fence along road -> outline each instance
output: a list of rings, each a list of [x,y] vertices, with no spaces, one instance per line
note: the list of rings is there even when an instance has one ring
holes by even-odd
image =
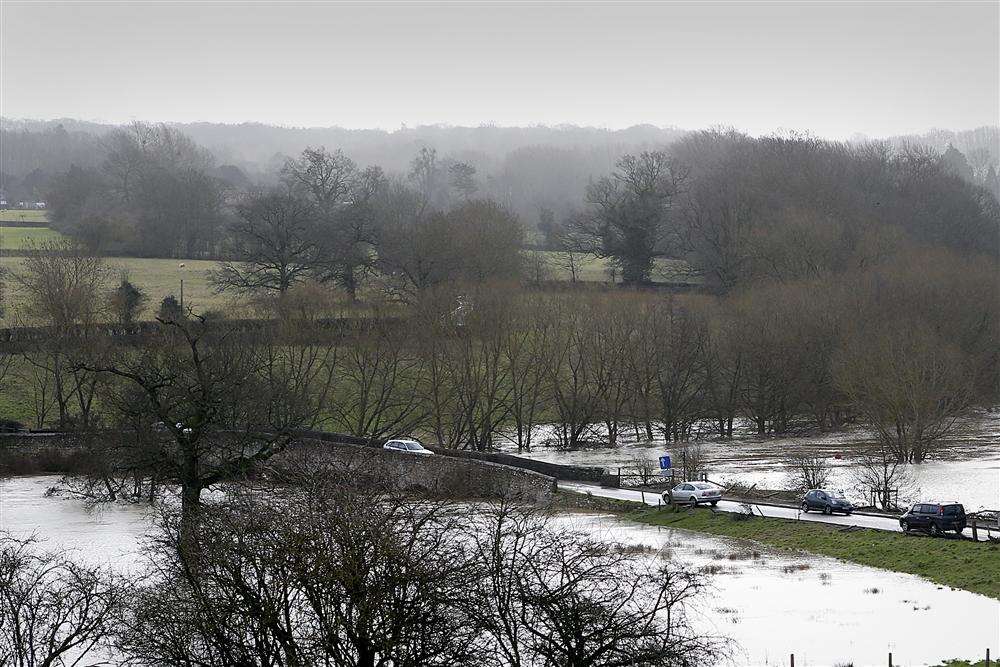
[[[867,528],[892,532],[902,532],[897,517],[855,513],[849,516],[837,514],[825,515],[816,511],[805,513],[794,507],[766,504],[750,503],[754,513],[764,517],[811,521],[849,527]],[[643,492],[636,490],[601,487],[597,485],[559,480],[557,485],[560,490],[614,499],[643,503],[652,506],[663,505],[660,492]],[[721,500],[714,509],[724,512],[735,513],[746,512],[744,503],[730,500]],[[978,537],[980,541],[987,541],[989,532],[984,526],[980,526]],[[967,528],[963,534],[971,540],[972,534],[971,528]]]

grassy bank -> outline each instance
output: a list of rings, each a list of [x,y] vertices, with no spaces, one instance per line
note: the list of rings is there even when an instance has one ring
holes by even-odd
[[[24,249],[32,245],[61,238],[61,234],[47,227],[5,227],[0,224],[0,249],[9,250],[19,250]]]
[[[738,521],[730,514],[713,512],[707,509],[677,511],[661,509],[631,511],[626,517],[646,524],[675,527],[715,535],[752,540],[781,550],[810,552],[864,565],[921,576],[936,583],[973,592],[1000,599],[1000,545],[954,539],[934,539],[922,536],[865,529],[846,531],[839,527],[812,522],[758,517]]]

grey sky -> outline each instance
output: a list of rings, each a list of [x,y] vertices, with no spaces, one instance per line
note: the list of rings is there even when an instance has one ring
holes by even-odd
[[[286,125],[397,128],[401,124],[508,125],[573,123],[617,128],[640,123],[696,128],[725,123],[757,134],[782,129],[808,130],[823,136],[844,137],[856,132],[880,135],[924,131],[934,126],[958,130],[997,122],[1000,115],[1000,2],[788,3],[406,3],[112,2],[26,3],[2,0],[2,115],[14,118],[72,117],[95,120],[256,121]]]

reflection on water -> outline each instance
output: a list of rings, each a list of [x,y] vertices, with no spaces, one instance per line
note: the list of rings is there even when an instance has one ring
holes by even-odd
[[[898,574],[809,555],[790,556],[741,542],[673,529],[659,528],[620,521],[610,516],[580,513],[562,515],[556,520],[606,540],[664,550],[678,567],[713,572],[711,593],[692,610],[697,628],[733,639],[737,646],[734,665],[788,665],[789,654],[795,653],[796,665],[883,664],[891,650],[898,665],[933,664],[947,658],[969,656],[1000,645],[1000,602],[976,594],[942,588],[915,576]],[[138,545],[151,524],[151,516],[141,508],[114,505],[94,513],[78,500],[44,496],[45,490],[57,480],[53,477],[26,477],[0,481],[0,527],[21,536],[36,535],[48,548],[65,550],[83,560],[128,569],[136,566]],[[933,628],[933,642],[912,642],[912,627]]]

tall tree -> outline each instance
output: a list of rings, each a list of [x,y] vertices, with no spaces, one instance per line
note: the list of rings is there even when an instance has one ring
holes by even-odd
[[[677,230],[671,227],[669,213],[683,179],[683,172],[666,153],[657,151],[625,156],[618,161],[616,169],[610,177],[604,177],[587,188],[588,211],[574,219],[574,224],[587,241],[585,248],[597,256],[610,259],[613,265],[621,271],[623,281],[627,284],[641,284],[650,282],[655,258],[676,248]]]

